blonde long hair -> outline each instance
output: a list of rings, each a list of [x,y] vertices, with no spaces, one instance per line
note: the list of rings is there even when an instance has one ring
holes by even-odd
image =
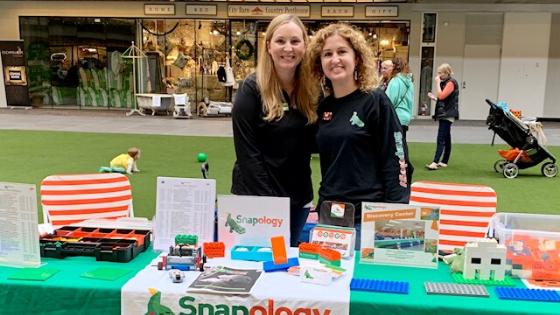
[[[270,23],[266,31],[264,47],[260,50],[256,74],[256,80],[260,91],[265,115],[264,120],[269,121],[278,120],[282,118],[284,114],[282,103],[284,103],[283,98],[282,88],[274,66],[272,58],[268,52],[267,45],[271,40],[274,33],[278,27],[290,22],[294,22],[302,30],[302,37],[306,46],[308,42],[307,32],[305,27],[299,18],[290,14],[283,14],[274,18]],[[317,119],[317,114],[315,108],[315,103],[316,97],[313,93],[311,78],[302,71],[302,66],[301,64],[296,67],[294,89],[290,98],[292,106],[300,111],[307,119],[308,123],[314,123]]]
[[[322,51],[326,41],[330,36],[338,35],[345,39],[350,45],[354,51],[357,59],[355,69],[357,72],[357,77],[356,81],[361,91],[370,91],[376,89],[380,79],[376,72],[374,55],[372,49],[367,43],[362,34],[354,28],[347,24],[341,23],[329,25],[323,28],[316,33],[308,47],[305,59],[305,69],[315,78],[314,82],[322,82],[324,91],[332,94],[332,84],[329,79],[325,77],[321,62]]]

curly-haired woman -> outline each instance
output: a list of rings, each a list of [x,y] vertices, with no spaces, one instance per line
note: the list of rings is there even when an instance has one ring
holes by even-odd
[[[407,145],[402,136],[402,129],[392,104],[384,92],[377,88],[379,80],[375,72],[375,65],[373,52],[361,33],[348,25],[339,23],[330,25],[318,31],[313,38],[307,51],[306,66],[328,95],[318,105],[318,125],[317,142],[321,166],[322,180],[319,191],[319,205],[323,201],[337,201],[353,203],[356,209],[355,223],[361,222],[361,201],[380,202],[408,203],[410,194]]]

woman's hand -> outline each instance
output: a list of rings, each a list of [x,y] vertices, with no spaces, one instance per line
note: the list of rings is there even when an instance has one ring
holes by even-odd
[[[439,85],[441,81],[441,77],[440,79],[439,75],[437,75],[434,77],[434,81]]]
[[[428,92],[428,94],[427,94],[429,98],[433,100],[433,101],[437,101],[437,97],[435,95],[434,96],[432,92]]]

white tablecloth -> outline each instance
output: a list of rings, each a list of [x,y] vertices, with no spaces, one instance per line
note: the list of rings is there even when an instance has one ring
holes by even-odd
[[[299,277],[290,275],[283,271],[264,273],[250,296],[221,295],[215,294],[187,293],[187,288],[198,276],[201,272],[191,271],[185,272],[185,280],[181,283],[172,283],[167,271],[159,271],[156,266],[159,259],[154,260],[151,265],[141,271],[122,288],[122,314],[129,315],[149,314],[148,309],[149,300],[153,297],[152,304],[162,309],[166,308],[175,314],[196,315],[216,314],[233,315],[243,314],[248,315],[338,315],[349,313],[349,306],[350,294],[349,285],[352,278],[354,258],[342,261],[342,267],[347,269],[346,273],[333,281],[331,285],[324,286],[300,282]],[[228,266],[234,268],[262,269],[262,263],[236,260],[232,261],[228,258],[208,259],[207,266]],[[297,249],[290,249],[290,257],[297,257]],[[300,258],[300,263],[307,260]],[[150,294],[150,287],[155,295]],[[245,308],[250,312],[244,313]]]

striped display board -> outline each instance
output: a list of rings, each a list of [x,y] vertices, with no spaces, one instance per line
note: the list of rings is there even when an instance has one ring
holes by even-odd
[[[113,218],[133,216],[131,187],[128,178],[122,174],[116,173],[98,173],[94,174],[64,175],[52,175],[47,177],[42,181],[40,189],[44,223],[50,223],[54,229],[88,219]]]
[[[411,184],[411,191],[410,204],[419,205],[435,205],[440,206],[440,230],[439,249],[445,251],[452,252],[455,247],[461,247],[470,241],[475,241],[479,238],[485,238],[489,222],[496,211],[497,203],[497,196],[495,192],[492,188],[482,185],[473,185],[421,181]]]

